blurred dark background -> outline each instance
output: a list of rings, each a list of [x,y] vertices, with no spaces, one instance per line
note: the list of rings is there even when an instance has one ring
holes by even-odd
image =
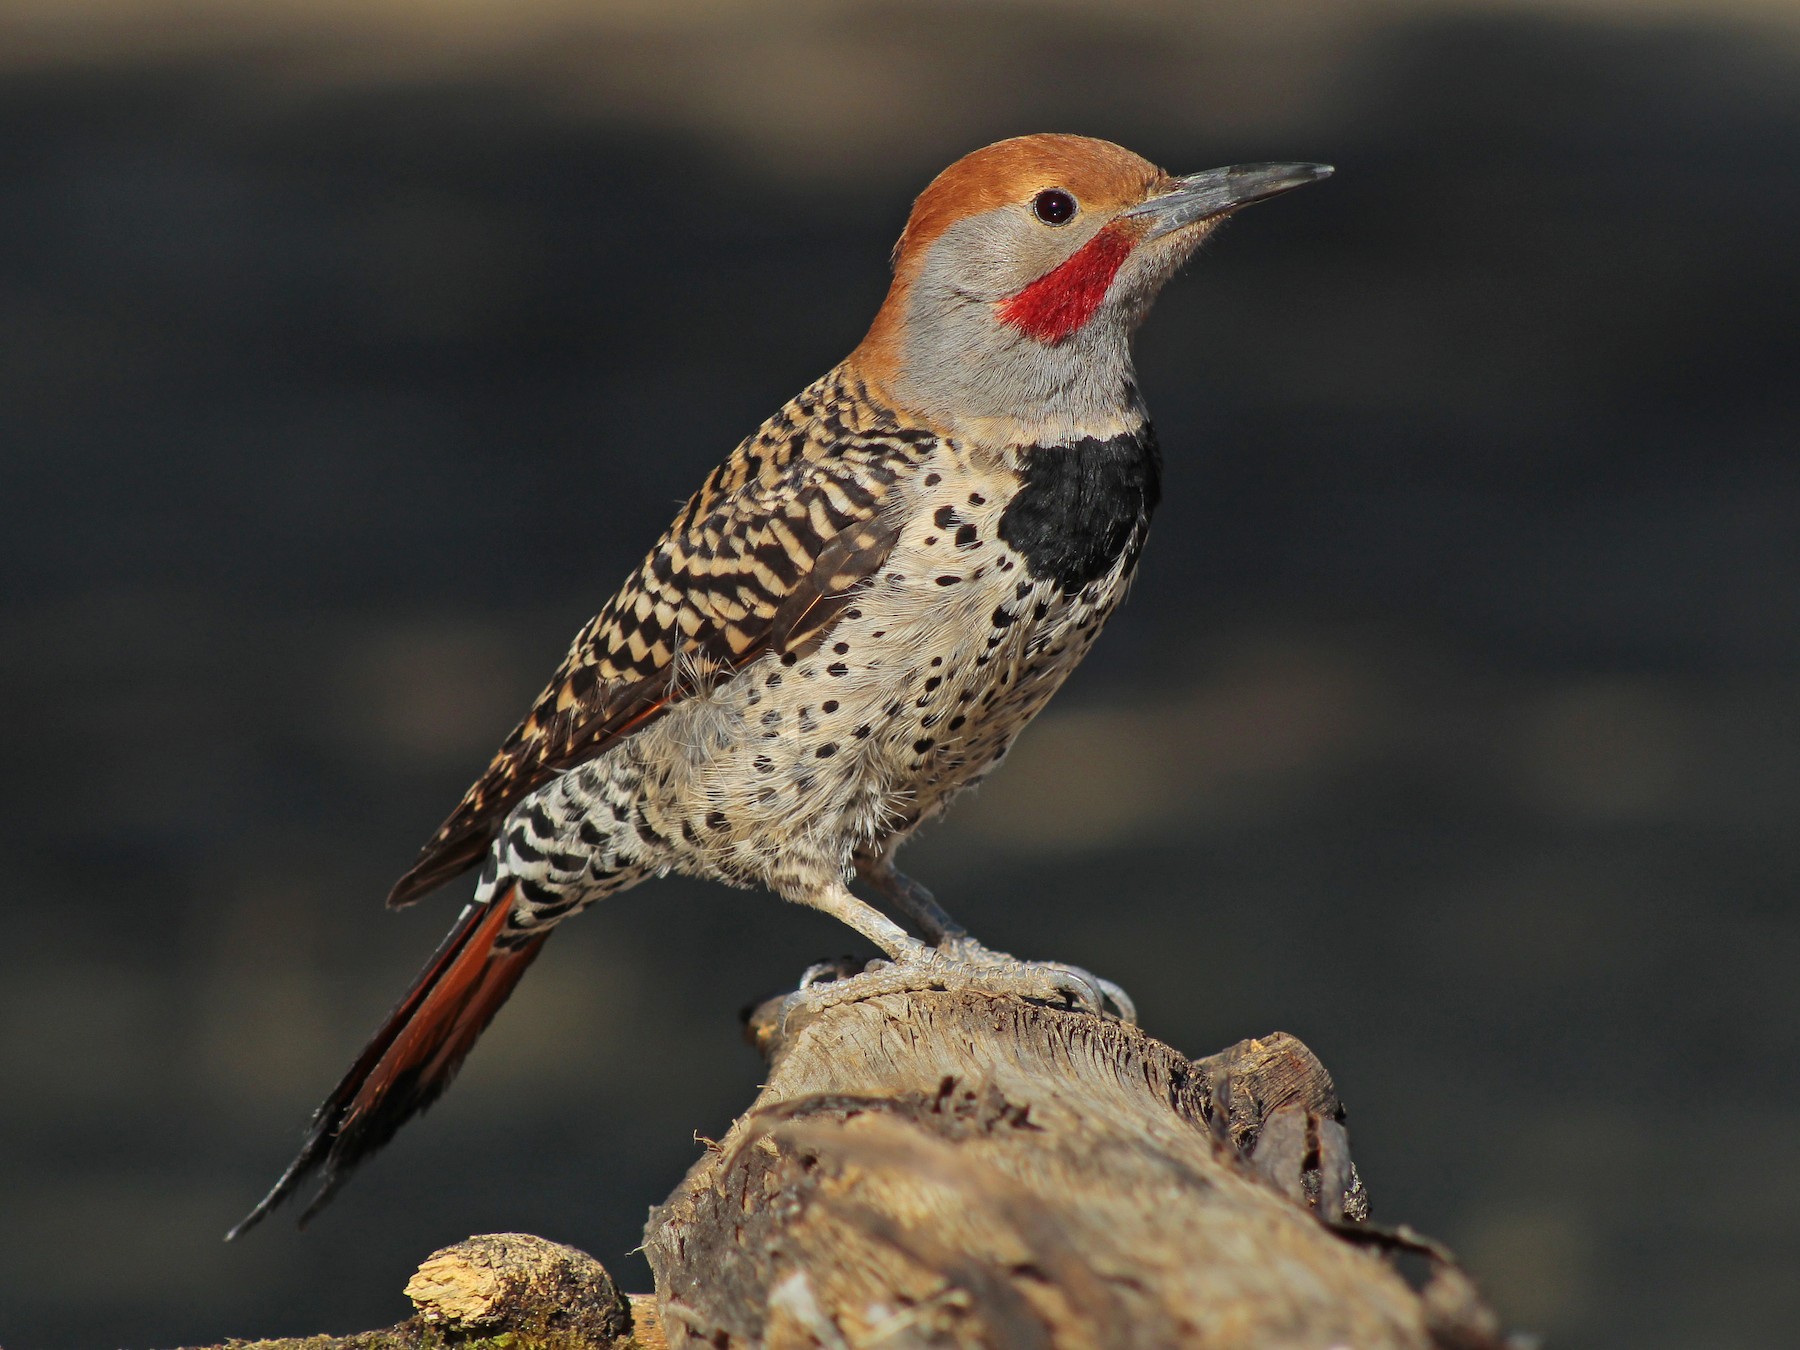
[[[1196,1055],[1276,1027],[1302,1035],[1336,1074],[1378,1218],[1414,1223],[1460,1251],[1510,1320],[1568,1346],[1778,1346],[1800,1320],[1800,828],[1800,12],[1758,0],[1237,4],[490,4],[17,1],[0,16],[0,674],[8,840],[0,969],[0,1337],[12,1349],[164,1345],[390,1323],[414,1262],[469,1232],[524,1229],[588,1248],[640,1290],[643,1215],[752,1094],[760,1066],[736,1034],[737,1008],[855,940],[830,921],[763,897],[670,880],[599,907],[560,936],[451,1092],[301,1236],[284,1217],[231,1248],[219,1239],[286,1164],[307,1115],[450,923],[457,893],[393,917],[380,900],[595,609],[713,462],[861,336],[911,196],[949,159],[999,136],[1054,128],[1112,137],[1179,171],[1259,158],[1331,160],[1339,176],[1237,221],[1166,296],[1140,339],[1141,375],[1168,453],[1167,497],[1133,602],[1003,773],[908,854],[909,867],[993,945],[1087,964],[1133,991],[1151,1032]]]

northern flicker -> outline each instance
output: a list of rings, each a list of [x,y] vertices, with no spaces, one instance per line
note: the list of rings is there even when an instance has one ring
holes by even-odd
[[[900,843],[991,770],[1084,655],[1131,581],[1159,495],[1160,454],[1134,376],[1129,339],[1160,289],[1214,227],[1236,209],[1327,176],[1323,164],[1247,164],[1175,178],[1120,146],[1074,135],[1035,135],[990,144],[949,166],[918,197],[895,250],[892,287],[860,346],[766,422],[711,473],[637,569],[582,631],[544,693],[388,897],[398,907],[479,865],[475,898],[430,963],[316,1114],[299,1157],[231,1236],[244,1232],[318,1170],[314,1213],[358,1164],[439,1095],[557,924],[597,900],[669,871],[767,890],[838,917],[886,952],[896,975],[1000,965],[892,863]],[[1096,1003],[1107,986],[1072,968],[1018,963],[1021,977]],[[858,876],[921,931],[916,937],[848,889]]]

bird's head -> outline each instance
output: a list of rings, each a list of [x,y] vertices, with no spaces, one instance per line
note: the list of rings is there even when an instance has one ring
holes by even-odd
[[[945,169],[917,199],[895,251],[894,279],[888,297],[853,360],[892,400],[949,431],[1008,441],[1031,435],[1102,434],[1137,416],[1129,353],[1129,338],[1163,285],[1224,217],[1243,206],[1325,177],[1331,168],[1314,164],[1250,164],[1175,178],[1120,145],[1081,136],[1045,134],[1005,140],[973,152]]]

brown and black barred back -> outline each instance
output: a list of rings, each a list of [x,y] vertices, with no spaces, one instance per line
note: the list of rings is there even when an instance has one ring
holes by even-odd
[[[879,570],[898,536],[899,522],[882,516],[891,489],[907,466],[927,456],[938,442],[934,433],[871,400],[861,381],[840,366],[791,401],[710,475],[635,573],[578,636],[548,687],[391,893],[389,905],[404,906],[480,863],[509,811],[527,794],[659,716],[678,700],[703,692],[766,652],[795,649],[818,635],[843,608],[853,587]]]

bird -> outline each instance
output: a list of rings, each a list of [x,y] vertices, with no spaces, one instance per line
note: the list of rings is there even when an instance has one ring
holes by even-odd
[[[640,564],[578,634],[551,682],[388,896],[398,908],[479,867],[473,899],[423,971],[313,1117],[298,1156],[228,1239],[240,1237],[317,1173],[303,1226],[369,1156],[438,1098],[558,924],[602,898],[670,872],[766,890],[837,917],[885,952],[888,983],[1007,968],[1093,1003],[1120,991],[1074,967],[1017,962],[983,948],[893,861],[898,846],[991,771],[1088,650],[1132,581],[1160,495],[1161,455],[1133,369],[1131,338],[1161,289],[1220,223],[1239,209],[1330,175],[1322,163],[1252,163],[1175,177],[1118,144],[1074,134],[1036,134],[998,141],[951,163],[917,196],[892,255],[892,283],[865,336],[848,357],[788,402],[712,471]],[[849,888],[858,879],[919,930],[916,936]]]

